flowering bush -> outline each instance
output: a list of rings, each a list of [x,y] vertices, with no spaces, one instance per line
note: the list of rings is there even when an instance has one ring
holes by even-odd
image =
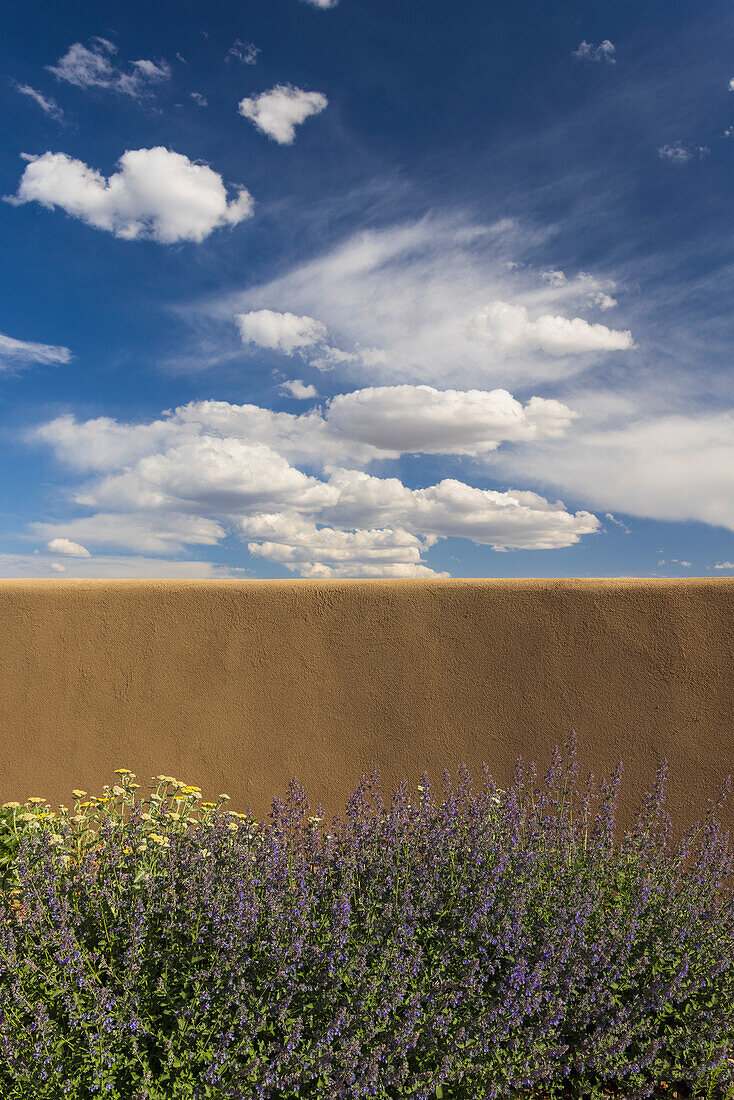
[[[556,748],[543,783],[518,760],[514,787],[498,791],[486,768],[479,792],[462,764],[457,789],[446,772],[439,805],[424,774],[415,806],[404,782],[385,807],[374,771],[325,830],[321,808],[311,817],[304,789],[293,779],[285,801],[275,797],[268,826],[202,799],[200,789],[160,775],[146,800],[138,799],[133,774],[119,768],[116,785],[95,799],[75,790],[75,806],[53,814],[41,798],[3,806],[0,833],[4,881],[0,935],[0,1094],[4,1100],[88,1100],[101,1096],[119,1100],[253,1100],[538,1098],[671,1095],[672,1086],[734,1095],[732,1024],[734,1016],[734,897],[725,883],[734,871],[728,840],[712,816],[730,789],[727,779],[716,807],[671,850],[671,819],[662,809],[668,764],[662,763],[633,828],[617,849],[613,841],[614,810],[623,766],[597,791],[592,775],[579,799],[573,733],[564,759]]]

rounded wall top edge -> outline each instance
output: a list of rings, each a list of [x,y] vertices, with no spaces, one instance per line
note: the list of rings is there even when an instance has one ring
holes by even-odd
[[[734,577],[698,577],[654,578],[630,576],[563,578],[338,578],[322,579],[300,578],[230,578],[226,579],[174,578],[126,578],[122,579],[102,578],[0,578],[0,589],[77,588],[127,587],[150,588],[220,588],[224,587],[303,588],[375,587],[388,586],[394,588],[492,586],[546,586],[590,587],[624,585],[659,587],[687,587],[699,585],[734,585]]]

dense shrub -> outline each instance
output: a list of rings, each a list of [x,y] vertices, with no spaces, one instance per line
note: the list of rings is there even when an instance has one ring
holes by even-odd
[[[424,774],[417,805],[409,803],[407,783],[383,806],[376,772],[362,781],[341,815],[324,829],[321,809],[311,818],[304,790],[293,779],[286,800],[274,799],[269,825],[200,800],[199,789],[159,776],[148,799],[138,799],[132,774],[120,768],[117,785],[97,800],[75,791],[75,807],[52,814],[43,799],[4,807],[0,839],[5,855],[0,938],[0,1094],[3,1100],[237,1098],[259,1100],[446,1098],[651,1096],[662,1082],[707,1088],[712,1096],[733,1085],[734,898],[727,882],[734,870],[728,839],[712,816],[730,789],[728,780],[717,803],[672,851],[670,816],[663,812],[666,762],[619,848],[613,843],[614,811],[623,765],[598,790],[592,775],[579,795],[573,734],[564,759],[556,748],[543,784],[518,761],[513,788],[500,792],[485,767],[480,791],[462,764],[457,789],[446,772],[439,805]]]

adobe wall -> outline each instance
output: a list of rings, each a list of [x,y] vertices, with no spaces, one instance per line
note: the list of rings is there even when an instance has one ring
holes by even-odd
[[[718,782],[734,768],[734,578],[677,580],[197,581],[0,581],[0,801],[39,795],[67,803],[73,786],[97,793],[116,767],[128,766],[145,786],[153,773],[171,774],[202,786],[205,797],[228,791],[233,809],[252,809],[261,820],[293,775],[306,787],[314,814],[320,800],[329,815],[340,812],[363,774],[378,766],[386,800],[405,776],[413,792],[424,767],[435,785],[464,759],[478,780],[485,760],[499,786],[509,786],[518,754],[545,773],[553,744],[577,730],[581,775],[610,776],[620,757],[625,763],[618,814],[619,828],[628,827],[663,755],[671,767],[668,802],[676,834],[702,816]],[[727,828],[734,824],[734,792],[719,818]]]

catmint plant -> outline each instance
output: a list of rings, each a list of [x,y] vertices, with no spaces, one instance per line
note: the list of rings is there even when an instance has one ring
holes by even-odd
[[[484,764],[479,788],[463,763],[455,784],[445,771],[438,799],[424,773],[412,802],[406,780],[385,805],[376,770],[363,778],[341,814],[326,824],[321,806],[312,815],[305,791],[294,778],[284,799],[274,798],[268,824],[226,809],[227,796],[204,803],[200,789],[169,776],[155,776],[145,799],[126,768],[99,798],[74,790],[74,807],[53,813],[41,797],[0,810],[0,1094],[4,1100],[97,1100],[362,1100],[465,1100],[525,1097],[542,1100],[669,1095],[673,1088],[697,1090],[711,1100],[734,1096],[734,905],[729,838],[713,817],[730,790],[728,779],[704,818],[672,849],[670,817],[663,810],[668,765],[663,761],[632,829],[615,845],[614,818],[623,765],[598,787],[591,774],[580,791],[573,732],[562,755],[556,747],[543,780],[518,759],[513,786],[499,790]]]

